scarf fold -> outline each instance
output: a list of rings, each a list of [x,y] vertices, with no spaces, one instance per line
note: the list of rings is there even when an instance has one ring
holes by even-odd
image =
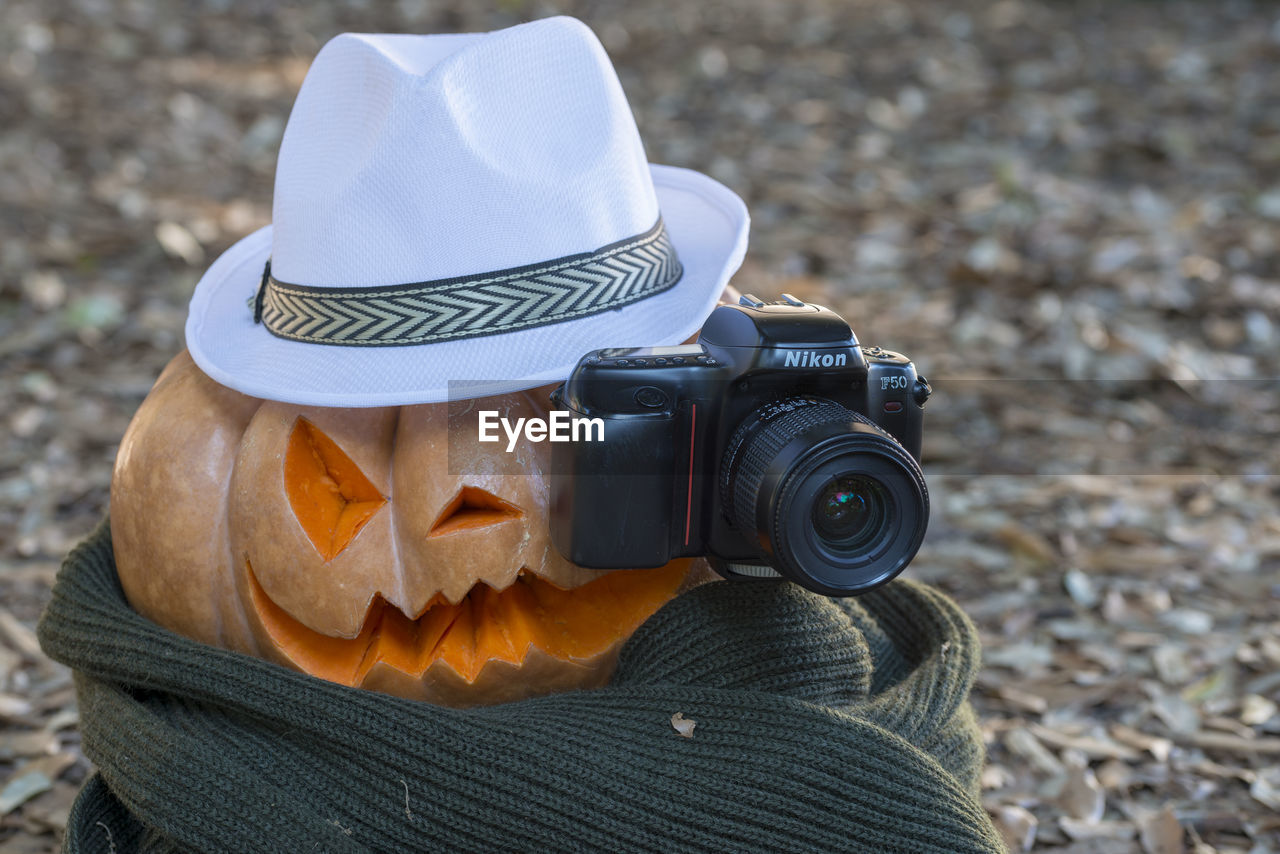
[[[609,687],[461,711],[340,686],[254,658],[187,640],[139,616],[126,602],[115,572],[106,523],[68,556],[38,630],[45,651],[75,670],[85,754],[99,767],[77,798],[68,826],[64,851],[609,851],[1001,852],[1002,846],[976,795],[983,746],[967,698],[980,659],[976,631],[952,601],[929,587],[900,580],[853,600],[828,600],[785,582],[712,583],[687,592],[657,611],[626,644]],[[671,725],[675,712],[696,723],[691,737],[682,737]]]

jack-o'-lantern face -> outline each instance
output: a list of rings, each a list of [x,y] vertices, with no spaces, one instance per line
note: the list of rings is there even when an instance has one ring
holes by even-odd
[[[578,567],[564,560],[551,544],[547,518],[546,446],[518,440],[514,472],[502,444],[455,443],[450,474],[448,404],[358,409],[310,407],[256,400],[212,382],[183,353],[170,364],[135,417],[122,443],[112,487],[112,532],[119,576],[132,606],[162,625],[199,640],[260,656],[342,684],[454,705],[489,703],[605,682],[620,645],[653,611],[705,571],[688,560],[659,569],[605,572]],[[514,418],[546,415],[546,389],[485,399],[485,406]]]

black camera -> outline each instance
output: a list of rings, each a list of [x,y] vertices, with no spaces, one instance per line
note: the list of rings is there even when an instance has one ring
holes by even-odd
[[[841,597],[864,592],[895,577],[917,553],[927,525],[929,501],[920,465],[923,407],[931,388],[905,356],[875,347],[861,348],[849,325],[832,310],[787,296],[771,304],[748,295],[738,305],[717,307],[704,324],[697,343],[685,346],[596,350],[583,357],[568,380],[552,394],[553,404],[577,419],[598,419],[600,440],[553,444],[551,530],[556,549],[575,564],[600,569],[658,567],[679,556],[706,556],[723,577],[785,577],[819,593]]]

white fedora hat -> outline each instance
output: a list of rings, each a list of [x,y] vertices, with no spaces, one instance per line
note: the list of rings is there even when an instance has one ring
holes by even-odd
[[[295,403],[347,407],[416,404],[516,390],[563,380],[588,350],[610,346],[654,346],[680,343],[698,330],[745,253],[749,217],[742,201],[730,189],[694,171],[649,164],[623,91],[604,49],[584,23],[559,16],[483,35],[340,35],[324,45],[303,83],[283,136],[276,175],[272,223],[240,240],[217,259],[199,281],[190,305],[185,341],[195,361],[212,379],[249,395]]]

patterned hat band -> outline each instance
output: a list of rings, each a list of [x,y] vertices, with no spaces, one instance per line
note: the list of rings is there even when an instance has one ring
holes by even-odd
[[[546,325],[616,309],[671,288],[680,278],[683,270],[661,217],[650,230],[596,250],[536,264],[468,276],[399,285],[343,288],[306,286],[284,283],[271,276],[269,259],[256,295],[249,300],[255,319],[277,337],[311,343],[350,346],[401,346],[498,334]]]

